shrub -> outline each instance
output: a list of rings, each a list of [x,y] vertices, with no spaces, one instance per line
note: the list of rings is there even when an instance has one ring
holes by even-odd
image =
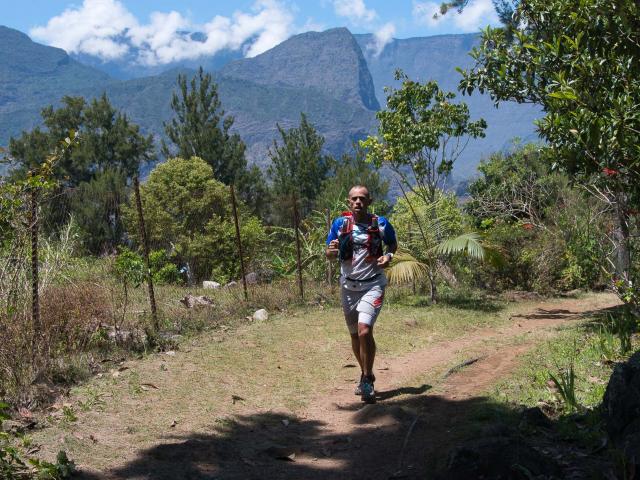
[[[198,281],[212,277],[221,282],[239,277],[239,262],[228,187],[213,178],[213,169],[201,159],[193,156],[191,159],[173,158],[155,168],[141,189],[141,198],[144,209],[148,238],[152,248],[165,250],[173,263],[185,269],[190,281]],[[246,263],[250,263],[257,255],[265,240],[265,232],[259,220],[250,214],[243,204],[239,203],[240,226]],[[123,215],[130,235],[139,242],[137,224],[137,214],[132,205],[123,207]]]

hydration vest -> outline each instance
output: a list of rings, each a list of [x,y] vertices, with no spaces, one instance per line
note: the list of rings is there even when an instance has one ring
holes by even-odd
[[[343,212],[344,220],[338,235],[339,245],[339,257],[340,261],[352,260],[353,256],[354,241],[353,240],[353,229],[355,222],[351,212]],[[367,239],[366,244],[367,252],[367,256],[365,260],[369,262],[376,261],[379,257],[383,255],[382,236],[379,226],[377,215],[372,214],[368,216]]]

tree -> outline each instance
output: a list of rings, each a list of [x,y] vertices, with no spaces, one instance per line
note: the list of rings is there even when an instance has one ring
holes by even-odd
[[[196,74],[188,83],[186,75],[180,74],[177,79],[178,91],[173,93],[171,104],[175,117],[168,123],[164,123],[165,133],[175,148],[171,148],[163,139],[162,144],[162,153],[167,157],[178,156],[186,159],[194,157],[201,158],[211,166],[214,178],[228,185],[233,184],[237,187],[243,199],[255,209],[260,205],[261,197],[267,190],[258,166],[248,168],[245,153],[246,147],[238,134],[230,132],[234,122],[234,117],[225,114],[219,97],[217,84],[213,81],[211,75],[200,68]]]
[[[37,128],[30,132],[23,132],[21,136],[10,140],[9,153],[18,165],[13,174],[17,178],[24,177],[31,170],[72,130],[76,131],[81,139],[76,148],[65,151],[54,167],[52,174],[58,185],[44,208],[43,223],[46,230],[53,231],[68,222],[69,215],[76,216],[80,227],[84,232],[85,247],[92,253],[100,253],[105,250],[113,250],[121,240],[122,227],[118,207],[120,198],[128,182],[138,171],[142,163],[152,161],[155,157],[152,137],[142,135],[138,126],[130,122],[127,117],[112,106],[107,97],[103,96],[88,102],[82,97],[65,96],[62,100],[62,107],[55,109],[51,106],[44,108],[41,113],[46,129]]]
[[[496,103],[509,100],[541,105],[546,115],[538,123],[539,134],[554,148],[556,167],[566,171],[576,180],[588,185],[596,194],[610,204],[617,216],[617,228],[613,234],[616,274],[628,281],[631,267],[630,232],[630,213],[637,209],[640,199],[637,187],[640,180],[640,115],[637,106],[640,100],[640,65],[637,60],[640,50],[637,34],[640,15],[640,6],[634,1],[587,0],[580,2],[522,0],[514,11],[514,31],[511,39],[503,29],[486,28],[482,34],[480,45],[471,52],[476,65],[464,73],[459,88],[467,94],[476,89],[489,92]]]
[[[80,234],[80,241],[89,252],[112,252],[121,243],[125,233],[121,218],[121,204],[125,201],[127,194],[127,181],[124,173],[118,170],[107,169],[97,174],[90,181],[81,183],[71,196],[70,209]]]
[[[281,141],[280,145],[275,139],[268,154],[272,162],[268,169],[268,173],[273,183],[272,189],[275,195],[285,199],[298,198],[303,216],[311,210],[317,197],[321,190],[323,182],[330,170],[330,158],[322,153],[324,139],[307,120],[306,116],[301,113],[300,126],[285,130],[278,124]]]
[[[470,138],[484,137],[486,122],[481,119],[471,123],[468,107],[463,103],[454,103],[455,94],[442,91],[434,80],[424,84],[411,80],[398,69],[395,79],[402,80],[402,86],[398,89],[391,89],[387,97],[387,108],[375,114],[380,122],[378,137],[372,136],[360,143],[368,152],[368,157],[378,168],[386,164],[398,175],[405,187],[415,193],[427,203],[436,201],[437,191],[443,187],[452,170],[454,163],[463,151]]]
[[[397,175],[409,213],[420,232],[418,239],[422,242],[423,254],[432,257],[428,268],[432,300],[436,299],[435,273],[440,262],[435,259],[434,247],[425,233],[430,225],[439,225],[443,219],[438,214],[437,203],[455,162],[463,151],[470,138],[484,137],[486,122],[481,119],[471,123],[468,107],[463,103],[453,103],[455,96],[452,92],[443,92],[434,80],[424,84],[411,80],[398,69],[395,79],[403,81],[400,89],[390,89],[387,99],[387,109],[375,114],[380,122],[378,137],[372,136],[360,143],[368,152],[368,159],[378,167],[387,166]],[[440,243],[445,237],[436,229],[435,243]],[[419,200],[418,208],[414,207],[415,200]],[[408,189],[413,195],[406,195]]]
[[[46,152],[50,150],[72,130],[78,132],[82,139],[77,148],[67,152],[56,165],[54,175],[66,187],[77,187],[80,183],[89,181],[99,172],[107,170],[120,170],[128,179],[137,173],[141,163],[153,160],[155,156],[152,137],[142,135],[138,126],[130,122],[127,116],[117,111],[110,103],[107,97],[104,95],[88,103],[83,97],[64,96],[62,100],[62,107],[55,109],[51,106],[45,107],[41,113],[46,131],[37,128],[30,132],[25,132],[18,138],[10,138],[9,154],[18,162],[17,174],[22,174],[40,163]]]
[[[437,294],[436,277],[439,270],[442,274],[448,267],[439,259],[435,249],[442,240],[456,236],[463,232],[462,216],[455,196],[446,194],[438,190],[434,201],[428,201],[416,193],[409,192],[398,200],[394,206],[391,219],[398,233],[398,241],[400,248],[398,258],[394,258],[394,264],[389,271],[389,275],[392,282],[400,282],[409,279],[413,281],[421,281],[425,278],[429,281],[431,299],[436,302]]]
[[[331,162],[331,173],[325,180],[316,202],[318,207],[333,208],[337,205],[344,205],[350,188],[355,185],[366,185],[375,203],[373,207],[377,213],[383,214],[382,210],[387,210],[386,198],[389,188],[389,181],[384,179],[380,173],[367,159],[362,149],[356,148],[354,155],[345,154],[339,159]]]
[[[492,0],[493,5],[500,21],[506,27],[506,31],[508,34],[512,32],[514,12],[521,0]],[[434,14],[434,18],[447,14],[452,9],[457,10],[457,13],[461,13],[468,5],[470,0],[454,0],[441,3],[439,13]]]
[[[566,177],[551,172],[549,159],[554,157],[548,148],[530,144],[522,146],[515,145],[513,151],[493,153],[487,160],[481,161],[478,167],[480,176],[469,183],[467,193],[470,199],[465,205],[465,210],[472,215],[480,227],[482,221],[499,219],[511,222],[525,223],[537,228],[546,229],[545,221],[549,208],[557,208],[561,203],[561,196],[566,185]]]
[[[144,208],[147,234],[151,248],[167,250],[173,262],[185,268],[191,280],[201,280],[213,277],[219,282],[239,277],[238,255],[228,187],[214,178],[212,168],[203,160],[196,157],[185,159],[177,157],[158,165],[150,174],[147,180],[141,187],[141,200]],[[250,259],[255,259],[258,248],[264,239],[264,230],[259,220],[248,212],[246,206],[242,202],[239,206],[241,222],[241,232],[245,256]],[[126,224],[134,239],[138,241],[136,212],[134,206],[128,205],[123,208]]]

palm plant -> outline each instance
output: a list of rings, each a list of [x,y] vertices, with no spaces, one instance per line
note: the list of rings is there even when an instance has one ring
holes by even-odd
[[[499,265],[503,262],[502,257],[496,249],[486,243],[480,234],[473,232],[463,233],[463,220],[455,198],[442,193],[433,201],[427,203],[421,198],[409,193],[397,202],[394,214],[394,223],[402,234],[401,242],[403,246],[388,271],[388,276],[391,283],[418,283],[429,280],[432,302],[436,299],[435,279],[436,271],[448,270],[445,262],[455,256],[461,255],[474,260]]]
[[[482,238],[478,233],[470,232],[447,239],[429,249],[432,259],[439,255],[443,256],[464,255],[475,260],[488,262],[494,264],[500,264],[503,260],[499,251],[483,242]],[[386,273],[390,283],[400,284],[422,281],[429,277],[430,267],[429,263],[419,260],[407,250],[400,249],[394,258],[394,262]]]

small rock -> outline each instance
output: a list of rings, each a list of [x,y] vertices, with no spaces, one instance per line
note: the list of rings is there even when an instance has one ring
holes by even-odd
[[[259,280],[259,275],[255,272],[251,272],[245,275],[245,280],[247,284],[252,285],[257,284]]]
[[[266,321],[269,317],[269,315],[266,309],[260,309],[253,313],[252,319],[255,321]]]
[[[528,408],[523,411],[521,419],[522,422],[532,426],[544,428],[552,428],[552,422],[539,407],[531,407],[533,408]]]
[[[213,281],[203,281],[202,287],[205,289],[217,289],[221,287],[221,284],[217,282]]]
[[[231,281],[225,285],[224,288],[232,288],[237,286],[239,284],[235,281]]]
[[[183,298],[179,301],[188,308],[201,307],[210,307],[214,305],[214,301],[205,296],[196,296],[188,294]]]

